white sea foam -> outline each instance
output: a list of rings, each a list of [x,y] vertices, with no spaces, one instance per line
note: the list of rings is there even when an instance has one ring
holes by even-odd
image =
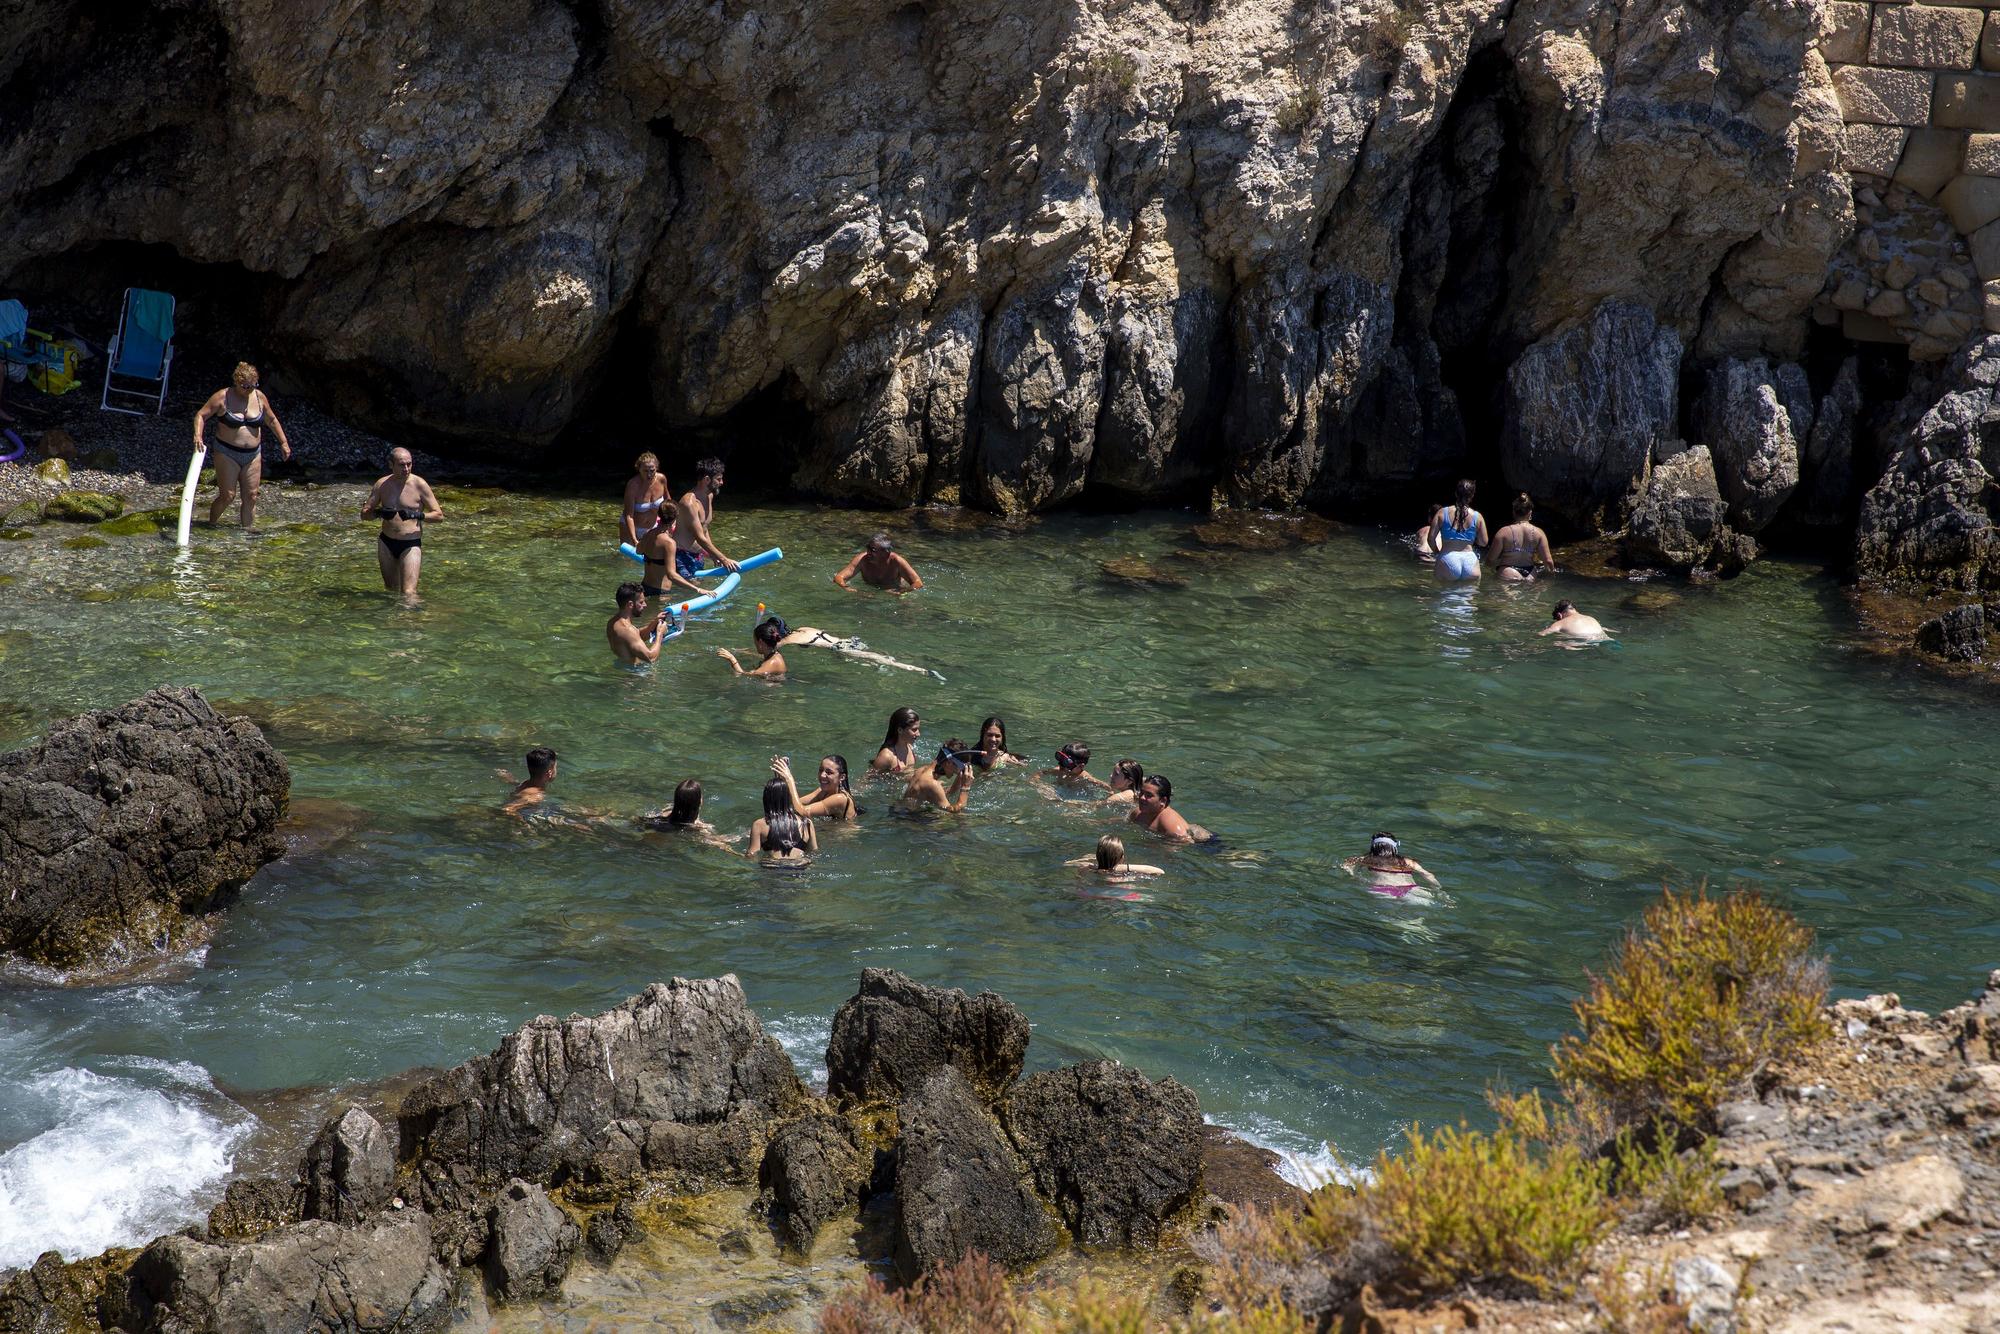
[[[204,1217],[204,1197],[231,1170],[235,1151],[252,1127],[253,1118],[221,1097],[199,1066],[135,1058],[117,1063],[131,1074],[66,1068],[28,1077],[16,1090],[46,1128],[0,1154],[0,1270],[31,1264],[42,1251],[53,1249],[73,1260],[115,1245],[134,1245]]]
[[[816,1014],[800,1016],[784,1015],[765,1022],[766,1031],[780,1043],[802,1076],[815,1091],[824,1092],[828,1079],[825,1057],[831,1033],[831,1018]]]
[[[1323,1140],[1316,1145],[1276,1121],[1254,1114],[1240,1114],[1232,1124],[1205,1115],[1204,1120],[1278,1156],[1277,1175],[1303,1190],[1313,1190],[1330,1183],[1357,1185],[1368,1180],[1371,1174],[1368,1169],[1348,1162]]]

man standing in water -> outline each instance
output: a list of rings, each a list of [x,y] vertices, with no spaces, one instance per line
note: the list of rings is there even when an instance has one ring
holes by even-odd
[[[870,540],[866,549],[854,557],[845,568],[833,576],[833,581],[844,589],[850,588],[849,581],[857,574],[870,585],[899,593],[923,588],[923,581],[908,560],[894,552],[891,540],[887,533],[878,532]]]
[[[724,464],[712,456],[695,464],[696,481],[694,487],[680,498],[672,535],[676,548],[676,569],[683,577],[692,578],[703,566],[702,553],[710,554],[727,571],[736,571],[738,563],[721,552],[710,535],[710,526],[713,522],[715,499],[724,482]]]
[[[648,605],[645,592],[639,583],[625,582],[617,588],[615,596],[618,611],[606,624],[607,640],[615,656],[622,662],[632,665],[655,662],[666,639],[671,638],[677,631],[662,632],[663,622],[667,616],[667,608],[663,606],[642,628],[638,620]]]
[[[1554,634],[1566,639],[1590,642],[1603,641],[1609,638],[1608,634],[1596,619],[1577,610],[1571,602],[1563,599],[1554,606],[1552,623],[1539,632],[1540,637]]]
[[[518,815],[527,808],[544,802],[547,789],[556,777],[558,755],[549,747],[537,747],[530,750],[524,758],[530,776],[516,786],[512,795],[502,808],[505,814]]]
[[[380,517],[382,522],[377,549],[379,567],[386,590],[401,592],[406,602],[416,597],[422,561],[421,542],[423,523],[444,518],[431,486],[413,471],[413,458],[408,450],[398,446],[389,453],[391,472],[374,483],[361,517]]]

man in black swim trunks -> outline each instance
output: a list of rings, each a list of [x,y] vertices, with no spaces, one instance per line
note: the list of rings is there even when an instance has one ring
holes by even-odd
[[[407,602],[415,597],[422,563],[421,540],[423,523],[445,517],[429,484],[413,472],[413,458],[408,450],[398,446],[389,453],[390,473],[373,484],[362,517],[380,516],[382,525],[377,544],[378,563],[386,590],[401,592]]]

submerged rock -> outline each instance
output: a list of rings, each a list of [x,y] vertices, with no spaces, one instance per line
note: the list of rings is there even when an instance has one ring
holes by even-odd
[[[96,523],[117,518],[124,511],[124,501],[122,497],[108,493],[84,490],[73,490],[59,493],[48,500],[43,508],[43,518],[48,521],[64,521]]]
[[[1983,604],[1974,603],[1960,606],[1921,624],[1915,632],[1914,643],[1919,650],[1950,661],[1963,662],[1979,662],[1985,657],[1987,642],[1987,618]]]
[[[284,761],[247,719],[224,719],[192,688],[167,686],[114,710],[90,713],[55,723],[40,742],[0,757],[0,952],[80,978],[183,940],[226,891],[239,885],[284,850],[276,831],[288,799],[291,775]]]
[[[1027,1018],[1007,1000],[988,991],[971,998],[962,990],[930,988],[892,969],[864,968],[859,990],[834,1016],[827,1054],[829,1096],[846,1101],[897,1100],[922,1087],[928,1076],[943,1065],[954,1065],[987,1102],[995,1101],[1021,1071],[1030,1037]]]
[[[1185,577],[1163,569],[1142,558],[1129,556],[1106,560],[1100,563],[1100,570],[1107,580],[1125,584],[1177,589],[1188,587],[1188,581]]]
[[[952,1263],[975,1249],[1004,1265],[1020,1266],[1049,1253],[1058,1243],[1057,1229],[1033,1188],[1031,1172],[957,1068],[946,1066],[933,1070],[898,1109],[902,1134],[895,1161],[898,1232],[894,1259],[906,1280],[913,1280],[935,1265]]]

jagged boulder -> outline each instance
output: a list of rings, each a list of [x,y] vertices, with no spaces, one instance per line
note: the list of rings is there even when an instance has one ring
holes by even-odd
[[[299,1181],[270,1177],[249,1177],[230,1180],[222,1200],[211,1209],[207,1222],[208,1237],[213,1240],[238,1240],[252,1238],[302,1220],[302,1189]]]
[[[1198,1102],[1192,1091],[1170,1078],[1155,1083],[1136,1070],[1106,1060],[1035,1073],[1010,1092],[1003,1106],[1003,1121],[1008,1137],[1030,1167],[1038,1193],[1053,1202],[1075,1239],[1089,1246],[1157,1246],[1166,1228],[1200,1201],[1202,1188],[1203,1124]]]
[[[974,1249],[1007,1266],[1023,1265],[1049,1253],[1058,1243],[1058,1230],[1041,1200],[1035,1194],[1030,1170],[957,1068],[946,1066],[932,1071],[898,1109],[902,1134],[895,1156],[897,1235],[894,1258],[904,1278],[913,1280],[933,1265],[953,1263]]]
[[[584,1231],[584,1247],[587,1254],[600,1265],[609,1265],[628,1243],[644,1235],[645,1230],[630,1199],[620,1198],[614,1206],[593,1215]]]
[[[302,1216],[346,1224],[356,1223],[369,1214],[388,1208],[394,1195],[395,1153],[386,1129],[362,1108],[351,1105],[338,1117],[329,1119],[309,1148],[305,1160]]]
[[[537,1186],[517,1179],[507,1184],[492,1207],[491,1242],[486,1258],[486,1273],[491,1290],[503,1303],[530,1300],[559,1291],[583,1238],[577,1224]]]
[[[963,990],[930,988],[894,970],[867,968],[863,971],[858,992],[835,1013],[827,1054],[829,1096],[847,1101],[896,1100],[922,1087],[928,1075],[943,1066],[952,1064],[987,1102],[995,1101],[1021,1071],[1030,1037],[1028,1021],[1018,1008],[990,991],[970,998]]]
[[[1653,467],[1629,520],[1623,543],[1625,558],[1635,564],[1688,568],[1705,564],[1725,530],[1726,505],[1716,479],[1708,448],[1696,445],[1675,454]]]
[[[1920,625],[1914,635],[1915,646],[1920,650],[1950,661],[1979,662],[1985,657],[1987,641],[1987,617],[1983,604],[1973,603],[1959,606]]]
[[[794,1110],[806,1094],[781,1046],[764,1032],[733,974],[717,978],[660,982],[600,1016],[538,1017],[504,1039],[495,1051],[433,1077],[406,1093],[398,1111],[403,1153],[424,1160],[426,1191],[440,1181],[527,1179],[540,1182],[585,1167],[600,1150],[632,1143],[632,1122],[647,1128],[662,1121],[700,1128],[746,1119],[756,1126]]]
[[[1509,484],[1536,497],[1550,512],[1576,522],[1595,522],[1621,513],[1653,457],[1676,448],[1681,340],[1672,328],[1660,325],[1647,307],[1609,299],[1599,304],[1587,319],[1526,348],[1507,371],[1504,399],[1507,420],[1501,443],[1501,461]]]
[[[34,964],[67,971],[77,981],[117,967],[142,953],[177,947],[198,936],[203,915],[284,849],[275,829],[287,806],[290,776],[286,763],[247,719],[223,719],[194,688],[161,687],[117,709],[89,713],[55,723],[40,742],[0,756],[0,951]]]
[[[121,1326],[138,1334],[204,1332],[304,1330],[336,1334],[416,1334],[444,1328],[451,1319],[453,1300],[449,1277],[432,1255],[428,1216],[415,1210],[382,1216],[354,1228],[313,1219],[245,1243],[216,1243],[174,1234],[157,1239],[134,1261],[122,1303]]]
[[[1790,515],[1802,524],[1824,528],[1843,527],[1851,522],[1856,502],[1854,464],[1857,425],[1862,403],[1857,358],[1845,358],[1831,386],[1817,404],[1800,459],[1800,484],[1791,501]]]
[[[28,1267],[0,1282],[0,1334],[65,1334],[98,1328],[96,1290],[75,1267],[65,1264],[57,1251],[47,1251]]]
[[[1730,358],[1709,369],[1695,408],[1695,440],[1710,448],[1720,489],[1728,504],[1728,521],[1735,530],[1753,535],[1769,525],[1799,484],[1801,443],[1809,439],[1814,405],[1805,372],[1795,364]]]
[[[874,1165],[850,1121],[834,1115],[814,1115],[789,1124],[773,1135],[758,1174],[768,1217],[785,1244],[801,1254],[809,1254],[821,1226],[858,1206]]]
[[[1884,473],[1862,500],[1856,532],[1856,568],[1864,580],[1934,586],[1971,592],[2000,587],[2000,540],[1996,540],[1995,471],[2000,468],[2000,335],[1968,342],[1951,360],[1938,380],[1920,379],[1899,408],[1888,434],[1894,453]]]

